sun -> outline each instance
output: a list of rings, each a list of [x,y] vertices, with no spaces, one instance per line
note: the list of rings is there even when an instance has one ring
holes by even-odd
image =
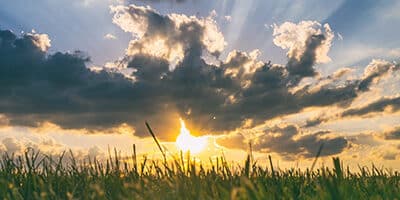
[[[176,145],[178,149],[184,152],[188,152],[188,151],[192,154],[197,154],[204,150],[206,148],[208,141],[207,142],[207,137],[203,136],[204,137],[196,137],[191,135],[189,130],[186,127],[184,122],[181,118],[180,120],[181,126],[180,133],[176,140]]]

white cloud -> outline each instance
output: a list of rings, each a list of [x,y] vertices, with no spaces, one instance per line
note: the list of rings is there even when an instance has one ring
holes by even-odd
[[[214,9],[210,12],[209,17],[214,18],[218,16],[218,14],[215,9]]]
[[[39,34],[34,30],[31,31],[33,32],[25,34],[30,37],[31,37],[32,41],[41,51],[46,52],[51,46],[51,40],[50,40],[48,35],[46,34]]]
[[[343,37],[339,32],[338,34],[337,32],[338,40],[343,41],[344,38]]]
[[[216,12],[211,12],[211,16],[204,18],[199,18],[192,16],[177,14],[162,15],[150,7],[144,7],[132,5],[128,6],[111,6],[111,12],[114,13],[113,22],[119,26],[126,32],[132,33],[134,39],[131,41],[127,50],[127,55],[146,54],[166,59],[171,63],[177,63],[183,59],[185,50],[191,45],[199,39],[200,44],[195,44],[204,46],[207,51],[211,53],[220,53],[224,48],[226,43],[222,34],[218,29],[216,22],[213,18]]]
[[[370,81],[374,82],[378,82],[381,79],[385,77],[387,75],[391,73],[396,66],[392,63],[384,60],[378,59],[373,59],[364,70],[363,79],[373,79]]]
[[[287,53],[288,57],[292,57],[299,60],[302,55],[306,50],[307,44],[308,39],[313,36],[319,35],[323,35],[325,38],[316,50],[316,63],[325,63],[331,61],[330,57],[327,55],[330,49],[334,35],[334,34],[329,25],[330,24],[325,24],[322,26],[319,22],[315,21],[302,21],[297,24],[290,22],[286,22],[280,25],[274,24],[273,39],[274,44],[283,49],[287,49],[289,51]]]
[[[118,38],[112,34],[109,33],[105,35],[104,36],[105,39],[114,40]]]

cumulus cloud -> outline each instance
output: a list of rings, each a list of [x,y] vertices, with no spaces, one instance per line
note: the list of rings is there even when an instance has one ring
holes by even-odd
[[[345,67],[343,68],[341,68],[334,72],[332,76],[327,76],[331,79],[336,80],[342,78],[342,77],[351,73],[355,70],[350,68]]]
[[[45,52],[50,48],[51,44],[51,40],[50,40],[48,35],[46,34],[41,34],[35,33],[37,32],[33,30],[32,33],[28,33],[24,36],[30,39],[34,45],[38,47],[41,51]]]
[[[383,97],[366,105],[350,108],[345,110],[338,113],[333,114],[329,115],[325,114],[320,115],[307,119],[305,127],[313,127],[325,122],[341,119],[346,117],[359,116],[364,116],[376,113],[392,113],[397,112],[400,108],[400,96],[392,96],[390,97]],[[359,93],[371,90],[370,89],[371,85],[375,84],[381,80],[387,78],[390,74],[399,73],[400,65],[382,60],[372,60],[366,67],[362,76],[358,81],[357,79],[358,84],[357,89]],[[352,71],[351,69],[345,68],[340,69],[331,76],[329,76],[324,80],[328,80],[334,81],[348,73]],[[310,89],[312,85],[308,85],[306,88]]]
[[[396,112],[400,110],[400,97],[382,97],[382,98],[363,106],[346,109],[343,111],[333,114],[334,115],[323,114],[315,116],[306,120],[304,127],[313,127],[326,122],[332,121],[349,117],[362,116],[360,117],[368,116],[379,113],[392,113]]]
[[[388,130],[384,132],[384,138],[387,140],[400,140],[400,127],[395,127],[395,128]]]
[[[14,137],[6,137],[1,141],[0,146],[3,146],[2,150],[7,153],[10,154],[21,154],[25,152],[25,151],[32,150],[39,151],[46,154],[51,155],[55,155],[65,150],[64,146],[56,142],[53,138],[49,138],[43,137],[38,140],[32,140],[28,138],[18,139]]]
[[[316,73],[313,67],[314,63],[325,63],[331,61],[328,55],[334,36],[333,32],[328,24],[322,25],[316,21],[302,21],[297,24],[290,22],[286,22],[280,25],[275,24],[273,34],[274,38],[273,41],[275,45],[288,50],[287,55],[289,59],[287,67],[291,74],[303,77],[306,76],[314,76]]]
[[[105,39],[114,40],[118,38],[112,34],[109,33],[105,35],[104,36]]]
[[[397,128],[393,128],[387,130],[383,132],[371,132],[369,131],[358,134],[346,136],[346,140],[348,141],[348,151],[343,154],[343,158],[350,154],[352,157],[356,156],[364,159],[365,154],[371,155],[374,159],[370,161],[377,162],[374,160],[393,160],[397,159],[400,154],[399,150],[400,145],[396,143],[385,141],[386,140],[392,140],[390,139],[385,139],[386,135],[396,131]],[[392,139],[395,140],[397,139]]]
[[[85,67],[89,59],[79,52],[71,53],[58,53],[46,55],[39,46],[35,44],[35,39],[30,35],[25,35],[21,38],[19,38],[9,31],[0,31],[0,78],[1,82],[0,91],[0,110],[5,114],[9,121],[10,125],[36,126],[43,122],[50,121],[60,125],[65,128],[80,128],[84,127],[89,128],[96,124],[99,125],[104,124],[106,127],[112,124],[120,124],[120,120],[110,118],[113,112],[120,112],[123,105],[127,105],[128,97],[133,94],[131,93],[133,87],[131,81],[125,79],[121,74],[111,73],[104,71],[94,72]],[[119,99],[112,104],[112,99]]]
[[[314,63],[327,61],[327,51],[330,45],[331,31],[329,27],[310,22],[292,27],[305,29],[301,40],[285,44],[283,35],[279,42],[282,47],[289,49],[287,65],[281,65],[260,61],[257,57],[261,51],[241,52],[236,50],[229,53],[227,59],[215,64],[206,63],[202,55],[209,54],[217,55],[224,49],[225,41],[215,22],[211,17],[201,18],[177,14],[162,15],[150,7],[142,7],[132,5],[110,7],[114,16],[113,21],[125,31],[132,33],[132,39],[123,58],[119,61],[132,71],[133,80],[118,72],[108,68],[91,70],[86,66],[90,59],[81,52],[51,54],[44,51],[33,37],[29,35],[18,37],[10,31],[0,31],[0,109],[12,125],[37,127],[48,121],[66,129],[104,130],[117,127],[123,124],[134,127],[136,136],[147,136],[143,121],[148,120],[161,139],[173,139],[179,129],[179,117],[184,118],[189,128],[202,130],[201,134],[219,134],[241,128],[244,122],[251,121],[251,126],[255,126],[275,117],[298,112],[308,107],[339,106],[349,105],[363,90],[359,90],[360,82],[369,78],[350,80],[339,84],[333,81],[313,89],[307,86],[293,92],[292,87],[298,87],[301,80],[306,77],[315,78]],[[361,88],[369,88],[372,84],[367,84]],[[332,76],[342,77],[343,72]],[[290,34],[284,31],[280,31],[282,35]],[[314,141],[321,141],[315,135]]]
[[[400,152],[399,152],[397,147],[394,145],[388,144],[383,145],[385,146],[376,147],[372,153],[373,154],[374,154],[379,158],[383,160],[390,160],[392,161],[398,159],[400,156]]]
[[[100,161],[105,158],[105,151],[97,146],[93,146],[89,148],[73,148],[69,149],[61,144],[56,142],[53,138],[43,138],[38,141],[34,141],[27,138],[24,138],[23,140],[12,137],[6,137],[0,141],[0,156],[4,156],[4,154],[12,155],[16,156],[20,156],[26,153],[30,154],[33,153],[37,153],[38,159],[39,160],[45,159],[50,157],[59,159],[60,155],[64,154],[62,162],[65,164],[70,164],[72,161],[72,157],[76,160],[82,160],[91,159],[95,158]],[[21,159],[25,159],[24,155]]]
[[[239,134],[234,134],[220,137],[216,139],[217,144],[218,144],[227,148],[234,149],[244,149],[248,148],[249,144],[248,142],[247,144],[247,139],[242,135],[244,134],[237,133]]]
[[[193,53],[199,54],[199,51],[205,50],[215,55],[219,55],[224,48],[225,44],[224,38],[221,32],[219,31],[215,21],[212,16],[202,19],[196,17],[176,14],[172,14],[164,16],[158,13],[150,7],[143,7],[131,5],[129,6],[111,6],[111,12],[114,13],[113,22],[119,26],[125,31],[133,34],[134,38],[130,43],[127,51],[127,55],[145,54],[160,58],[166,59],[171,63],[181,62],[186,53],[194,54]]]
[[[274,29],[273,33],[274,39],[273,41],[275,45],[288,50],[287,54],[289,58],[294,58],[300,60],[304,53],[306,53],[309,48],[315,48],[315,62],[319,63],[323,63],[331,61],[328,55],[327,55],[331,46],[334,34],[329,25],[330,24],[325,24],[322,26],[319,22],[315,21],[302,21],[297,24],[290,22],[286,22],[280,25],[274,25]],[[313,43],[313,39],[318,40],[320,44],[315,47],[312,47]]]
[[[315,156],[320,146],[323,145],[321,156],[325,156],[337,154],[341,153],[344,149],[348,147],[349,142],[345,138],[340,136],[334,137],[328,137],[329,131],[320,131],[309,134],[304,134],[298,126],[294,125],[285,125],[283,126],[277,126],[267,129],[263,135],[259,136],[255,142],[254,147],[255,150],[276,152],[289,159],[299,158],[303,157],[308,158]]]
[[[311,158],[315,156],[321,145],[323,145],[323,149],[320,156],[326,156],[338,154],[351,147],[351,141],[343,136],[337,136],[330,131],[323,130],[309,133],[304,131],[298,126],[294,124],[279,124],[271,127],[268,127],[261,131],[252,131],[251,133],[241,132],[233,133],[228,135],[220,136],[216,139],[217,144],[232,149],[236,149],[247,150],[249,147],[249,142],[251,142],[254,151],[263,152],[270,152],[277,153],[283,157],[284,159],[291,160],[302,158]]]
[[[341,116],[343,117],[350,116],[361,116],[376,112],[385,112],[383,111],[391,112],[395,112],[399,110],[400,108],[400,97],[385,97],[366,105],[361,107],[349,109],[343,112]]]
[[[315,116],[311,118],[307,119],[305,124],[304,127],[313,127],[328,121],[332,118],[334,117],[330,116],[322,115],[319,115]]]
[[[373,83],[378,81],[382,78],[383,78],[387,75],[396,70],[399,70],[400,66],[393,63],[382,60],[374,60],[364,69],[364,74],[360,83],[359,88],[361,90],[368,90],[369,86]]]

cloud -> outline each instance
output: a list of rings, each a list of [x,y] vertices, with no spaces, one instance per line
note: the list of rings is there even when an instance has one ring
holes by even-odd
[[[313,127],[328,121],[332,118],[334,117],[329,117],[325,115],[320,115],[307,119],[305,124],[304,127]]]
[[[341,112],[330,115],[324,114],[307,119],[306,123],[303,127],[313,127],[325,122],[341,119],[346,117],[359,116],[363,116],[368,115],[374,113],[392,113],[397,112],[400,108],[400,96],[393,96],[391,97],[383,97],[380,99],[363,106],[351,108],[345,110]],[[363,74],[361,78],[356,81],[358,85],[357,87],[358,93],[369,91],[372,84],[375,84],[381,80],[387,78],[391,74],[396,73],[400,70],[400,65],[382,60],[372,60],[365,69]],[[343,76],[352,70],[345,68],[340,69],[331,76],[327,76],[329,80],[334,81]],[[304,88],[312,88],[308,86]]]
[[[50,40],[48,35],[46,34],[40,34],[36,33],[33,29],[32,33],[28,33],[24,36],[30,39],[34,45],[38,47],[41,51],[45,52],[50,48],[51,44],[51,40]]]
[[[339,33],[337,33],[338,39],[338,40],[343,41],[344,37]]]
[[[348,74],[354,71],[354,69],[349,68],[345,67],[343,68],[341,68],[334,72],[333,75],[328,78],[335,80],[339,79]]]
[[[239,133],[237,134],[236,134],[225,136],[220,137],[216,139],[217,144],[218,144],[227,148],[232,149],[247,149],[249,145],[249,143],[245,142],[248,140],[243,136],[244,135]]]
[[[396,128],[390,129],[383,132],[366,132],[358,134],[348,136],[347,139],[349,142],[349,151],[342,156],[344,157],[349,154],[353,156],[356,154],[361,158],[361,162],[365,161],[365,155],[367,154],[373,156],[372,160],[367,162],[376,162],[376,160],[395,160],[400,154],[399,149],[399,145],[396,143],[389,142],[385,140],[385,134],[395,131]]]
[[[44,51],[35,38],[27,34],[19,37],[9,31],[0,31],[0,109],[7,118],[10,125],[37,127],[44,123],[50,122],[66,129],[110,130],[123,124],[134,128],[136,136],[148,136],[143,121],[148,120],[160,139],[174,139],[179,129],[179,117],[184,118],[189,128],[200,134],[221,134],[241,128],[245,122],[252,121],[251,126],[256,126],[272,118],[298,112],[308,107],[341,106],[349,105],[363,90],[359,90],[359,83],[367,78],[350,80],[339,84],[334,80],[312,89],[310,85],[292,92],[293,87],[298,87],[301,80],[306,77],[314,78],[314,64],[325,61],[330,44],[331,30],[325,25],[324,30],[313,21],[311,26],[300,24],[300,28],[307,29],[301,41],[291,42],[297,46],[289,48],[289,56],[287,65],[280,65],[257,60],[261,51],[243,52],[235,50],[229,53],[226,60],[218,60],[217,64],[206,63],[204,55],[212,54],[216,56],[224,49],[225,41],[214,20],[210,17],[202,18],[177,14],[162,15],[150,7],[142,7],[131,5],[110,7],[114,14],[113,21],[125,31],[132,33],[132,39],[123,58],[119,62],[133,72],[130,79],[120,73],[118,66],[94,70],[90,70],[86,65],[91,60],[81,52],[67,53],[56,52],[52,54]],[[342,77],[343,72],[332,76]],[[314,136],[314,141],[320,141],[319,137]],[[372,84],[367,84],[362,88],[369,88]]]
[[[94,72],[85,67],[89,59],[79,52],[71,53],[64,53],[46,54],[41,47],[36,45],[35,40],[30,34],[19,38],[9,31],[0,31],[0,78],[1,82],[0,93],[0,109],[11,125],[35,126],[47,121],[60,125],[64,128],[84,128],[107,127],[117,125],[124,121],[121,112],[127,108],[128,102],[133,95],[133,87],[132,82],[124,78],[121,74],[104,71]]]
[[[359,90],[364,90],[362,91],[368,90],[369,86],[373,83],[378,81],[395,70],[399,70],[399,65],[396,65],[390,62],[389,62],[382,60],[374,60],[364,69],[364,74],[361,81],[359,85]]]
[[[23,145],[19,143],[19,141],[14,138],[6,138],[2,140],[2,144],[5,148],[4,151],[10,154],[16,153],[20,153],[22,151]]]
[[[400,140],[400,127],[395,127],[395,128],[388,130],[384,132],[384,138],[387,140]]]
[[[11,155],[11,154],[20,156],[27,152],[33,152],[38,153],[38,159],[40,160],[44,158],[55,157],[59,157],[64,151],[65,156],[62,161],[66,163],[70,163],[73,155],[76,160],[84,160],[90,158],[92,159],[96,157],[96,159],[100,160],[104,159],[106,154],[105,151],[97,146],[93,146],[88,148],[68,148],[61,144],[56,142],[53,138],[36,138],[37,140],[32,140],[28,137],[22,139],[17,139],[14,137],[6,137],[0,141],[0,156],[3,156],[5,154]],[[73,154],[70,154],[70,149]]]
[[[254,145],[254,149],[260,151],[269,151],[278,153],[288,159],[292,159],[301,157],[310,158],[315,156],[320,146],[323,145],[323,149],[320,156],[325,156],[337,154],[341,153],[348,146],[349,142],[345,138],[340,136],[334,137],[326,137],[331,131],[320,131],[309,134],[302,133],[301,129],[295,125],[285,125],[283,126],[277,126],[267,129],[264,134],[258,137]]]
[[[328,23],[322,27],[321,24],[315,21],[302,21],[297,24],[289,22],[286,22],[280,25],[275,24],[273,34],[274,38],[273,40],[274,44],[283,49],[288,49],[287,55],[289,59],[287,67],[291,74],[303,77],[308,76],[314,76],[316,73],[313,67],[314,63],[325,63],[332,60],[327,55],[329,51],[334,37],[335,36]]]
[[[388,160],[393,161],[400,157],[400,153],[395,145],[391,144],[385,144],[385,145],[380,147],[380,148],[375,147],[375,151],[371,154],[374,154],[380,158],[380,159],[384,160]]]
[[[350,117],[359,116],[367,116],[372,114],[381,113],[392,113],[396,112],[400,110],[400,97],[384,97],[380,99],[363,106],[352,108],[347,109],[343,111],[331,115],[323,114],[307,119],[304,127],[313,127],[319,125],[323,123]]]
[[[124,31],[132,33],[135,39],[131,41],[127,50],[127,55],[145,54],[165,59],[172,63],[181,62],[186,53],[195,54],[200,54],[203,49],[214,55],[219,55],[226,45],[222,33],[219,31],[215,21],[212,16],[202,19],[197,18],[193,16],[189,16],[176,14],[162,15],[158,13],[150,7],[142,7],[131,5],[129,6],[111,6],[111,12],[114,13],[113,22],[122,28]]]
[[[109,33],[104,36],[105,39],[114,40],[118,38],[112,34]]]
[[[297,24],[290,22],[286,22],[280,25],[274,24],[273,29],[274,27],[273,37],[274,35],[274,44],[283,49],[288,49],[287,55],[289,58],[293,58],[299,61],[310,49],[315,52],[314,58],[316,63],[325,63],[331,61],[328,55],[327,55],[332,44],[332,41],[335,36],[328,23],[322,27],[320,23],[316,21],[302,21]]]
[[[395,112],[399,110],[400,108],[400,97],[385,97],[376,101],[364,106],[356,108],[349,109],[344,111],[341,115],[342,117],[353,116],[361,116],[369,114],[375,112],[382,112],[386,111],[391,112]]]
[[[364,132],[366,133],[361,133],[359,134],[348,136],[348,141],[350,141],[352,146],[365,146],[363,147],[369,146],[371,147],[380,146],[384,144],[386,144],[380,139],[380,135],[368,132]]]

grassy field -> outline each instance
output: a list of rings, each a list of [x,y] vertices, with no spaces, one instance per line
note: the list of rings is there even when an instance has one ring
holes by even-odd
[[[276,170],[272,164],[265,166],[260,166],[252,162],[249,155],[244,164],[232,166],[225,161],[223,157],[208,162],[207,166],[197,163],[191,158],[181,155],[167,162],[161,161],[149,160],[144,157],[136,158],[135,153],[129,158],[114,155],[101,162],[94,159],[76,160],[70,151],[57,158],[52,158],[31,150],[20,156],[4,154],[0,162],[0,199],[7,199],[400,199],[400,178],[399,173],[375,168],[361,168],[355,172],[351,172],[346,168],[342,167],[338,158],[333,158],[333,165],[329,167],[311,170],[290,169],[286,170]]]

